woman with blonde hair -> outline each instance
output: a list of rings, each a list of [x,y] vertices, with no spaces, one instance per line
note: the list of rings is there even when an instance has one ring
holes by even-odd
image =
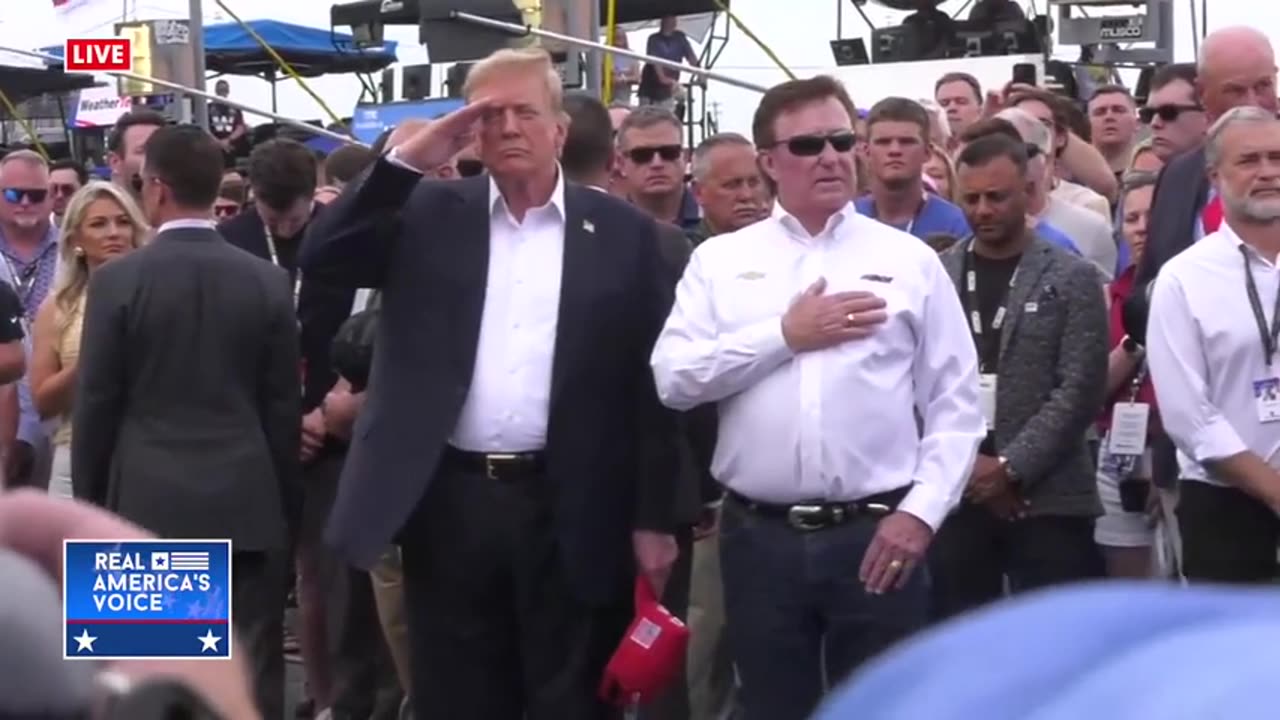
[[[60,272],[52,291],[38,310],[34,323],[30,378],[34,404],[42,419],[57,418],[58,425],[53,440],[54,457],[49,494],[72,498],[70,458],[71,428],[70,422],[85,301],[90,276],[101,265],[140,246],[148,237],[150,230],[141,211],[132,198],[114,184],[103,182],[92,182],[77,192],[69,201],[60,239]]]
[[[955,170],[953,162],[942,145],[934,143],[929,146],[929,157],[923,167],[923,172],[926,177],[931,180],[938,196],[949,202],[953,202],[953,190],[955,186]]]

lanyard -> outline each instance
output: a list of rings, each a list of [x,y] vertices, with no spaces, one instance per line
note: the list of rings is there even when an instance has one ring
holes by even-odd
[[[1268,328],[1259,293],[1252,273],[1248,252],[1242,244],[1239,248],[1244,261],[1246,289],[1251,309],[1254,315],[1268,368],[1272,366],[1277,349],[1277,338],[1280,334],[1280,290],[1277,291],[1270,328]]]
[[[1138,394],[1146,377],[1147,371],[1147,365],[1145,359],[1141,361],[1135,374],[1131,381],[1128,400],[1128,404],[1132,404],[1136,403]]]
[[[984,362],[997,353],[1001,330],[1007,315],[1007,304],[1010,293],[1016,282],[1018,275],[1018,267],[1014,270],[1004,291],[999,305],[992,318],[990,328],[984,328],[977,293],[977,275],[973,265],[974,241],[970,241],[964,256],[964,275],[970,327],[975,345],[980,350],[980,360]]]
[[[284,268],[279,259],[277,248],[273,234],[269,228],[264,223],[263,228],[271,262],[278,267]],[[295,268],[294,273],[293,299],[296,307],[300,294],[301,276],[301,272],[300,268]]]
[[[25,269],[20,272],[17,265],[7,253],[0,253],[3,258],[13,280],[14,286],[26,313],[26,308],[38,279],[39,268],[47,248],[34,257],[32,261]]]

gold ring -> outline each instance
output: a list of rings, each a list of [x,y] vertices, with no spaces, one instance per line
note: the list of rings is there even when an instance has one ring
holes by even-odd
[[[848,313],[845,318],[848,325],[852,325],[856,324],[856,313]]]
[[[899,570],[903,567],[904,563],[900,560],[895,559],[889,563],[888,567],[892,570]]]

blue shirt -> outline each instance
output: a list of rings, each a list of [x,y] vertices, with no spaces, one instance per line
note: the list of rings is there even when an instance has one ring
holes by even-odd
[[[925,200],[914,218],[905,225],[893,225],[898,229],[908,233],[922,240],[935,233],[944,233],[952,235],[961,240],[970,236],[972,232],[962,210],[957,206],[940,197],[930,193],[925,195]],[[878,220],[872,196],[868,195],[855,200],[855,207],[859,214]]]
[[[0,233],[0,258],[5,266],[0,269],[0,276],[12,286],[22,302],[26,316],[24,345],[29,363],[33,340],[31,331],[37,311],[50,290],[56,277],[58,262],[58,229],[51,224],[42,244],[31,259],[24,260],[11,250],[8,241]],[[35,407],[30,386],[29,375],[25,375],[17,384],[17,391],[20,415],[17,439],[34,445],[42,440],[46,435],[43,424]]]
[[[1280,674],[1280,594],[1274,590],[1111,581],[1036,593],[998,603],[918,635],[865,666],[849,683],[835,691],[813,720],[974,720],[1079,720],[1083,718],[1132,718],[1136,720],[1188,720],[1202,718],[1262,719],[1276,717],[1275,678]]]
[[[1064,233],[1042,219],[1035,227],[1035,231],[1045,240],[1051,244],[1055,245],[1077,256],[1082,256],[1078,248],[1072,240]]]

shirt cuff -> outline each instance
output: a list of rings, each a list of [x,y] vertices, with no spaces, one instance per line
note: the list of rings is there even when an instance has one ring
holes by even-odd
[[[424,173],[400,159],[399,155],[398,148],[392,148],[385,156],[386,161],[400,168],[411,171],[417,174],[421,175]]]
[[[947,498],[941,496],[934,488],[920,483],[915,483],[913,487],[898,505],[896,510],[910,514],[925,523],[936,533],[951,510],[954,503],[948,502]]]
[[[1191,448],[1195,461],[1202,463],[1208,461],[1222,460],[1250,450],[1225,418],[1220,415],[1208,424],[1195,432],[1191,439]]]

